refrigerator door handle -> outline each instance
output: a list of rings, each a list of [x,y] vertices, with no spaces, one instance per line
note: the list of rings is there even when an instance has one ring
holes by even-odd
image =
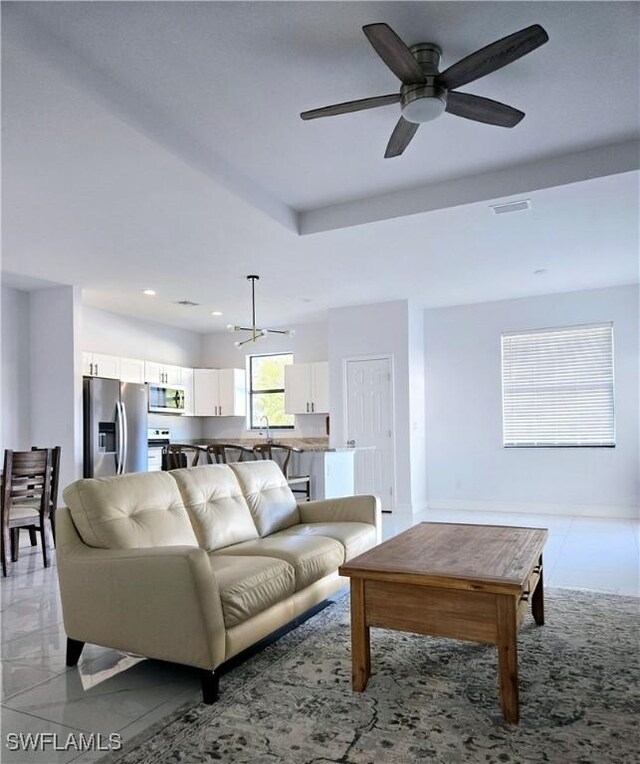
[[[120,474],[124,474],[126,464],[128,455],[128,430],[126,408],[125,403],[120,402],[122,429],[122,453]]]
[[[121,410],[121,404],[119,400],[116,403],[116,453],[115,457],[116,461],[116,475],[122,474],[123,458],[122,460],[123,442],[123,434]]]

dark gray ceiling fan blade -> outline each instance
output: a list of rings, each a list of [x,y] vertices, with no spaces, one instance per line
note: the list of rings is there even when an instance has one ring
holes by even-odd
[[[394,129],[387,145],[384,158],[392,158],[402,154],[414,136],[420,124],[410,122],[401,116]]]
[[[425,82],[425,76],[422,69],[405,44],[391,28],[386,23],[377,23],[363,26],[363,31],[371,44],[378,54],[395,75],[405,84],[417,84]]]
[[[345,102],[302,112],[300,115],[303,120],[308,120],[370,109],[400,102],[400,94],[391,94],[381,96]]]
[[[518,124],[525,116],[524,112],[497,101],[475,95],[459,92],[448,92],[446,111],[454,115],[468,119],[498,126],[511,128]]]
[[[536,24],[526,28],[499,40],[473,53],[454,64],[439,75],[437,79],[438,84],[448,89],[452,90],[478,79],[509,64],[534,50],[549,40],[546,32],[541,26]]]

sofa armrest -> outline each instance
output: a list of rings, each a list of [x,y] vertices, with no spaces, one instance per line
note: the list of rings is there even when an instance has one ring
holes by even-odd
[[[378,497],[371,495],[357,495],[330,499],[302,502],[298,506],[302,523],[351,522],[359,522],[368,523],[375,526],[378,544],[381,539],[381,505]]]
[[[66,635],[77,640],[140,654],[148,657],[212,669],[225,660],[225,628],[219,592],[205,550],[194,546],[172,546],[115,550],[89,547],[79,537],[68,511],[65,507],[56,511],[57,549],[57,563]]]

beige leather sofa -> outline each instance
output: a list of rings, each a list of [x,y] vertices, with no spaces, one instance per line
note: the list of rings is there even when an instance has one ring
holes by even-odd
[[[380,542],[380,504],[375,496],[358,496],[297,504],[279,467],[274,462],[260,461],[75,481],[63,492],[67,507],[56,514],[58,571],[67,641],[67,665],[75,665],[86,642],[201,668],[205,703],[217,698],[218,668],[235,655],[304,613],[347,582],[337,575],[339,565]]]

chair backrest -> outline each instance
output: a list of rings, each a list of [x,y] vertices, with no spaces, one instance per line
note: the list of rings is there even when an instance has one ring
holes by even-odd
[[[164,468],[169,470],[198,465],[200,456],[203,451],[200,447],[190,444],[169,444],[163,448]],[[188,460],[191,455],[191,462]]]
[[[256,459],[253,449],[240,444],[228,443],[219,443],[217,444],[212,444],[207,447],[207,452],[210,457],[210,461],[221,464],[226,464],[230,462],[244,462],[246,456],[250,456],[252,460]]]
[[[274,461],[278,463],[285,477],[289,477],[288,470],[292,453],[300,453],[301,449],[291,446],[280,444],[272,444],[267,443],[254,446],[253,450],[257,458],[259,455],[262,459]],[[278,458],[278,451],[281,455],[281,458]]]
[[[60,465],[61,449],[60,445],[48,450],[50,450],[52,454],[51,469],[50,503],[53,510],[57,509]],[[43,451],[48,449],[32,446],[32,451]]]
[[[50,508],[52,455],[50,448],[41,450],[21,452],[10,450],[5,450],[2,483],[2,491],[0,495],[2,519],[3,524],[8,522],[11,505],[25,500],[39,505],[41,518],[49,513]]]

